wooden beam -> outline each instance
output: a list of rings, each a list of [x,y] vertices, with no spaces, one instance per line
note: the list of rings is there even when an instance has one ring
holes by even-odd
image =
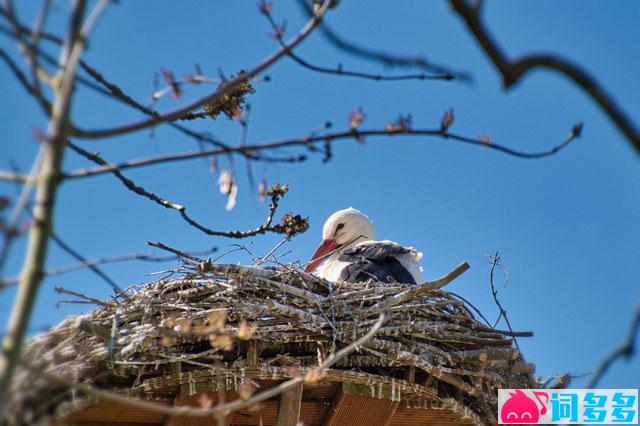
[[[247,353],[247,367],[251,368],[255,368],[257,366],[258,360],[258,351],[257,342],[253,340],[252,340],[248,342]]]
[[[163,426],[213,426],[218,425],[218,420],[215,416],[201,417],[171,415],[167,417]],[[218,392],[205,392],[192,395],[180,395],[175,400],[175,406],[201,406],[201,401],[209,399],[214,407],[218,400]],[[233,415],[233,413],[225,418],[224,425],[230,425]]]
[[[303,386],[303,382],[298,385],[285,391],[280,395],[279,399],[276,426],[295,426],[299,423]]]
[[[391,400],[391,393],[389,389],[376,389],[369,386],[358,385],[351,383],[343,383],[341,387],[339,388],[331,408],[325,420],[324,426],[357,426],[376,425],[385,426],[390,422],[400,402]]]
[[[109,401],[97,401],[96,403],[88,407],[72,412],[69,416],[65,417],[61,424],[78,424],[82,423],[86,424],[107,423],[115,424],[120,422],[124,423],[137,423],[160,424],[164,421],[165,415],[157,412],[135,408],[120,403]],[[157,403],[162,401],[153,401]]]

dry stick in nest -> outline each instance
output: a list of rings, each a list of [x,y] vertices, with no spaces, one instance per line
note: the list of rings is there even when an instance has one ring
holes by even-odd
[[[430,291],[439,289],[452,281],[470,268],[467,262],[462,262],[451,271],[444,276],[435,280],[427,282],[412,288],[384,301],[380,302],[364,311],[364,313],[373,313],[380,312],[397,305],[403,303],[416,297],[416,296]]]
[[[119,403],[136,408],[147,410],[168,415],[201,417],[218,416],[226,416],[235,411],[249,407],[276,396],[285,391],[299,384],[313,379],[325,370],[350,354],[371,339],[383,324],[386,316],[382,313],[376,322],[366,334],[344,348],[328,357],[324,362],[314,369],[309,370],[306,374],[294,377],[272,388],[258,394],[247,400],[238,399],[228,403],[222,404],[210,409],[184,406],[176,407],[169,407],[165,405],[148,401],[130,398],[114,392],[102,390],[90,385],[72,382],[67,379],[48,372],[43,367],[30,364],[24,360],[20,361],[24,367],[58,384],[100,399]]]
[[[85,268],[89,265],[98,265],[137,260],[148,262],[158,262],[156,263],[168,262],[182,258],[184,256],[154,256],[151,251],[140,252],[89,259],[85,260],[87,261],[70,264],[43,272],[47,276],[52,276],[61,274],[79,269]],[[4,280],[0,280],[0,288],[17,283],[20,277],[15,277]],[[218,248],[212,247],[210,249],[193,253],[188,255],[206,255],[215,252]]]

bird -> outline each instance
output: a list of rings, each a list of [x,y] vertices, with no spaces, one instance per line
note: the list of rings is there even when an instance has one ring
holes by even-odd
[[[352,207],[334,212],[325,222],[322,232],[322,241],[313,254],[307,264],[305,271],[332,282],[340,281],[349,282],[360,282],[373,279],[385,283],[400,283],[417,284],[423,282],[422,271],[420,264],[423,255],[412,247],[405,247],[395,242],[389,240],[375,241],[375,228],[369,217]]]

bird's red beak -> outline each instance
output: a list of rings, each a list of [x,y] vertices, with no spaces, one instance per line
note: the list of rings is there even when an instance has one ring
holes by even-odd
[[[317,248],[312,256],[309,261],[304,271],[308,273],[314,271],[326,257],[338,247],[337,242],[333,239],[324,239],[321,243]]]

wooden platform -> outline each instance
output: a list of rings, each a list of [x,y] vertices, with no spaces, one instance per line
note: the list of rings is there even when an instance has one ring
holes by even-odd
[[[262,425],[267,426],[294,426],[300,421],[306,426],[357,426],[378,425],[382,426],[457,425],[481,424],[478,416],[451,398],[440,398],[431,390],[416,384],[365,373],[346,374],[345,370],[330,370],[325,380],[311,385],[305,385],[262,403],[252,409],[238,411],[227,417],[225,425],[232,426]],[[203,418],[168,416],[155,412],[142,410],[111,402],[97,401],[88,407],[75,411],[59,422],[59,426],[66,425],[132,426],[137,425],[192,426],[217,425],[215,417]],[[146,386],[149,399],[169,405],[183,405],[198,406],[204,397],[216,403],[223,396],[226,402],[238,398],[234,382],[226,381],[223,389],[219,390],[220,382],[206,381],[204,376],[190,376],[187,382],[178,383],[169,378]],[[284,380],[285,370],[273,369],[269,378],[260,378],[264,371],[244,370],[244,374],[260,387],[258,391],[269,389]]]

